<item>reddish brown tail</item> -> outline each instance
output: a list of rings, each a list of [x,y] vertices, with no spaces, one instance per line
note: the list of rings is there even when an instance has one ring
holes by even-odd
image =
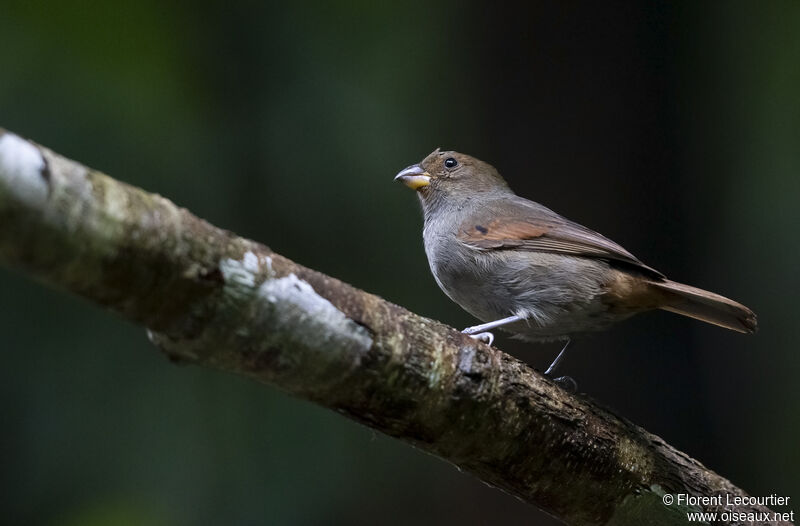
[[[722,327],[743,333],[754,333],[757,329],[757,321],[756,316],[750,309],[739,303],[714,293],[672,281],[668,280],[662,282],[651,282],[652,286],[666,293],[667,304],[660,307],[661,309],[680,314]]]

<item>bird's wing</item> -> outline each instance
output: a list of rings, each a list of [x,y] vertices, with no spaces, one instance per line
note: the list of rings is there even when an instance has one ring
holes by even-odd
[[[574,256],[603,259],[632,266],[650,276],[664,278],[663,274],[643,263],[621,246],[598,233],[571,221],[540,205],[520,198],[505,200],[501,206],[482,207],[459,226],[458,238],[467,245],[483,250],[495,250],[512,249],[556,253]]]

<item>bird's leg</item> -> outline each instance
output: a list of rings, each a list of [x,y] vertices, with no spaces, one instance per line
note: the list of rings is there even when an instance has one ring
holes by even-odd
[[[516,315],[475,326],[466,328],[461,332],[468,335],[472,338],[479,340],[491,345],[494,339],[493,333],[487,331],[488,330],[524,320],[526,318]]]
[[[568,339],[563,347],[557,356],[553,361],[544,374],[549,376],[554,372],[560,364],[562,360],[566,350],[570,344],[571,340]]]
[[[565,352],[571,341],[568,339],[558,355],[544,373],[547,377],[552,375],[558,367],[563,359]],[[552,379],[557,383],[571,392],[575,392],[577,389],[577,384],[574,379],[568,376],[563,376]]]

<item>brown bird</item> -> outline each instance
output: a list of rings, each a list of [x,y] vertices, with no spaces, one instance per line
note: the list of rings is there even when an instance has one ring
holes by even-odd
[[[670,280],[658,271],[646,265],[618,244],[595,232],[561,216],[544,206],[516,195],[493,166],[465,154],[437,149],[419,163],[405,168],[396,175],[396,180],[417,191],[424,214],[424,246],[433,276],[446,295],[468,312],[486,323],[467,328],[464,332],[491,344],[494,336],[488,331],[496,327],[529,341],[568,340],[572,337],[600,330],[640,312],[660,309],[680,314],[742,333],[754,333],[757,328],[756,315],[743,305],[720,295]],[[566,344],[546,373],[552,373],[563,356]]]

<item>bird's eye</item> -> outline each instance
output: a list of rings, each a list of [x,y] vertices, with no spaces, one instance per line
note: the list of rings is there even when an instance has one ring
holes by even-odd
[[[458,161],[451,157],[445,160],[444,165],[447,168],[453,168],[457,166],[458,165]]]

